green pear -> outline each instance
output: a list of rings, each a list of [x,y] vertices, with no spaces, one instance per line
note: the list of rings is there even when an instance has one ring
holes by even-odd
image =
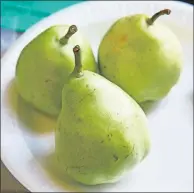
[[[75,61],[75,68],[73,72],[65,83],[62,93],[62,109],[58,118],[55,137],[56,158],[58,164],[69,177],[78,182],[88,185],[94,185],[106,183],[112,183],[121,179],[124,175],[126,173],[131,170],[143,160],[147,156],[150,151],[150,140],[146,116],[138,104],[125,92],[119,87],[100,75],[90,71],[82,69],[82,52],[80,54],[80,46],[74,47]]]
[[[72,52],[72,48],[78,43],[83,50],[83,54],[82,61],[84,65],[83,68],[89,70],[96,72],[97,71],[97,67],[93,53],[90,45],[86,38],[78,31],[76,25],[57,25],[48,28],[36,37],[28,44],[24,48],[21,53],[17,62],[16,71],[16,81],[18,90],[23,99],[24,99],[31,104],[36,108],[41,111],[45,113],[53,116],[57,116],[61,109],[61,100],[62,90],[64,82],[67,78],[74,68],[74,56]]]
[[[151,17],[144,14],[137,14],[120,18],[111,26],[104,36],[100,44],[98,52],[99,72],[105,77],[119,86],[131,96],[139,103],[147,101],[156,101],[161,99],[166,96],[177,83],[179,79],[183,66],[183,57],[181,44],[175,34],[165,25],[156,20],[160,16],[165,14],[169,15],[171,11],[168,8],[155,14]]]

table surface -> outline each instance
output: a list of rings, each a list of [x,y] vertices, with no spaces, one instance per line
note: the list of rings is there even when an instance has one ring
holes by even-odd
[[[30,192],[25,188],[23,187],[12,175],[5,166],[1,160],[1,192]]]

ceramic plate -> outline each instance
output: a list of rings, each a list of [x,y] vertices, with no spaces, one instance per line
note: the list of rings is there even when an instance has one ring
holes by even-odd
[[[113,1],[113,2],[104,1],[94,2],[85,2],[60,11],[36,24],[20,37],[5,55],[1,61],[1,149],[1,157],[3,162],[14,176],[28,189],[32,192],[53,192],[62,191],[71,192],[82,191],[87,192],[98,191],[103,192],[107,191],[111,192],[148,191],[154,191],[158,192],[167,191],[183,191],[188,192],[193,190],[193,80],[193,7],[188,4],[170,1],[152,2]],[[95,54],[97,54],[97,49],[101,39],[106,31],[115,20],[122,16],[138,13],[145,13],[150,15],[164,8],[168,8],[172,10],[171,16],[161,16],[160,21],[166,24],[178,37],[183,47],[184,53],[184,69],[179,82],[163,100],[146,112],[149,122],[152,141],[152,151],[145,161],[135,169],[132,173],[128,175],[119,182],[111,185],[102,185],[89,187],[70,182],[55,169],[47,166],[43,160],[52,153],[54,146],[54,135],[53,131],[57,120],[51,119],[29,107],[18,95],[15,89],[14,82],[14,77],[16,62],[22,48],[39,33],[54,24],[77,24],[80,30],[87,36],[91,43]]]

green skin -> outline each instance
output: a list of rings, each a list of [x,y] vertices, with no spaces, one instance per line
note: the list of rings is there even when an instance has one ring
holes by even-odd
[[[62,94],[62,109],[58,119],[58,124],[56,130],[56,145],[55,145],[58,164],[66,174],[76,181],[88,185],[94,185],[106,183],[112,183],[118,181],[125,173],[133,168],[146,157],[150,150],[150,140],[147,121],[145,114],[136,102],[126,93],[123,90],[100,75],[89,71],[84,71],[78,78],[74,72],[64,86]]]
[[[147,101],[153,101],[161,99],[168,94],[171,89],[177,82],[183,67],[182,52],[181,44],[179,42],[176,36],[165,26],[156,21],[152,24],[148,24],[149,16],[142,14],[137,14],[132,16],[124,17],[115,22],[105,35],[100,44],[98,53],[99,69],[101,74],[108,79],[119,86],[130,95],[139,103]]]
[[[58,41],[66,35],[70,25],[57,25],[49,28],[43,32],[30,42],[22,51],[18,60],[16,70],[16,81],[18,90],[23,99],[24,99],[31,104],[36,108],[45,113],[53,116],[57,116],[61,109],[61,99],[63,84],[74,68],[74,56],[72,52],[72,49],[75,44],[79,44],[83,50],[83,54],[82,61],[84,65],[83,68],[92,71],[97,72],[97,67],[93,53],[89,43],[79,32],[79,31],[72,35],[67,41],[62,44]]]

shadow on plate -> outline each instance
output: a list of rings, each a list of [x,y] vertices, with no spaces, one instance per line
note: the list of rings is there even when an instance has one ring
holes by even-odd
[[[149,101],[139,104],[140,106],[143,110],[146,115],[148,115],[158,108],[158,106],[159,106],[161,101]]]
[[[56,159],[55,158],[54,153],[43,158],[42,156],[39,160],[39,161],[43,167],[46,173],[52,181],[53,182],[62,190],[65,190],[71,192],[83,192],[83,191],[79,185],[80,184],[77,184],[68,177],[69,176],[64,175],[64,174],[61,169],[60,169],[56,163]]]
[[[87,186],[80,183],[76,182],[66,175],[61,169],[58,165],[54,153],[51,154],[45,157],[40,160],[42,166],[43,166],[45,171],[50,178],[60,189],[65,190],[71,192],[93,192],[106,191],[110,190],[110,185],[113,189],[115,185],[116,187],[120,182],[110,184],[106,184]],[[131,181],[127,182],[130,183],[130,182]]]
[[[27,129],[31,132],[33,133],[42,134],[46,134],[54,131],[54,129],[56,125],[56,118],[50,117],[42,113],[34,108],[22,99],[18,93],[16,88],[15,81],[14,79],[13,79],[8,86],[6,94],[7,94],[6,99],[9,106],[13,113],[15,113],[16,116],[20,123]]]

